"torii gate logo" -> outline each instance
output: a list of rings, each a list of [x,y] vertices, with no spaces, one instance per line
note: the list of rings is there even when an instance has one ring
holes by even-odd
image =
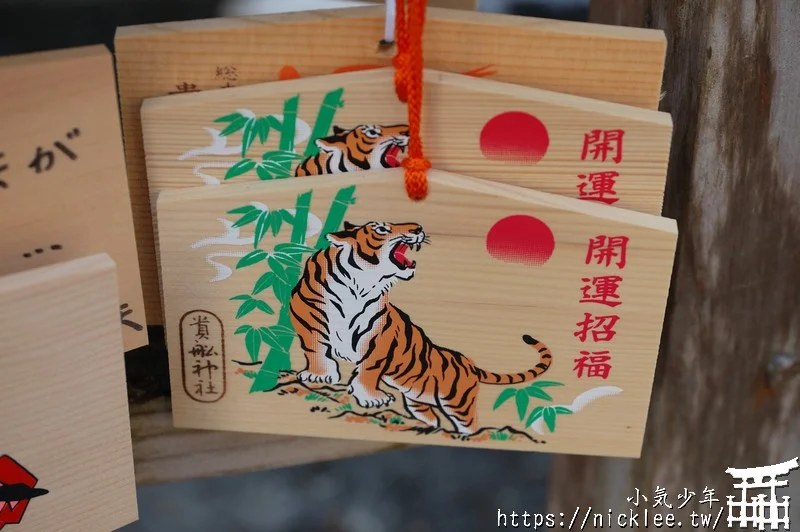
[[[770,530],[777,530],[782,523],[784,530],[789,530],[789,511],[790,497],[782,496],[782,502],[778,502],[776,495],[776,488],[787,486],[789,480],[776,480],[776,478],[788,475],[791,471],[800,467],[797,456],[790,461],[768,466],[741,469],[729,468],[725,472],[742,482],[733,485],[741,491],[741,499],[736,502],[734,495],[727,496],[728,514],[728,527],[732,528],[736,522],[740,528],[756,528],[760,530],[765,530],[768,524]],[[763,492],[756,496],[750,496],[748,502],[748,489],[763,490],[769,489],[769,500]],[[739,509],[738,515],[734,515],[734,507]]]

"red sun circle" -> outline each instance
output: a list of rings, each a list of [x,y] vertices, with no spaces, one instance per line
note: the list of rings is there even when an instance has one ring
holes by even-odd
[[[555,238],[549,226],[537,218],[527,215],[511,215],[496,222],[487,233],[486,242],[487,251],[494,258],[506,262],[540,266],[547,262],[552,255],[555,247]]]
[[[486,159],[521,164],[533,165],[540,161],[544,156],[549,146],[549,135],[546,127],[539,119],[529,113],[517,111],[512,111],[499,114],[488,120],[481,131],[479,143],[481,151]]]

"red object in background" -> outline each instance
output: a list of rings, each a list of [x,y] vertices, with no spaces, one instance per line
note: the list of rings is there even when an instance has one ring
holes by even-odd
[[[8,455],[2,455],[0,459],[0,529],[7,525],[20,523],[32,498],[47,494],[47,490],[35,488],[38,480],[35,476]]]
[[[533,165],[543,158],[549,146],[549,135],[545,126],[539,119],[529,113],[517,111],[512,111],[499,114],[488,120],[481,131],[479,143],[482,154],[486,159],[502,161],[512,163]]]
[[[527,215],[512,215],[497,221],[487,233],[486,242],[487,251],[493,258],[507,262],[534,265],[541,265],[548,261],[553,253],[555,245],[554,235],[547,224],[537,218]]]

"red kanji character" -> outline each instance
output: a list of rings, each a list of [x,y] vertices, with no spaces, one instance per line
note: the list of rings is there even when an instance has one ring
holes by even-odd
[[[611,369],[611,365],[607,362],[611,360],[610,351],[597,351],[593,352],[585,351],[580,351],[581,357],[574,359],[576,366],[572,369],[578,373],[578,378],[582,378],[586,369],[586,377],[599,377],[603,379],[607,378]]]
[[[619,269],[624,269],[626,262],[626,254],[629,238],[624,236],[619,236],[609,237],[605,235],[601,235],[590,239],[587,253],[585,263],[590,264],[594,258],[598,264],[603,264],[607,267],[610,266],[613,259],[617,258],[617,265]]]
[[[620,200],[614,188],[616,183],[615,178],[619,177],[619,173],[615,171],[606,171],[577,175],[581,181],[577,184],[578,193],[578,199],[602,202],[610,205]]]
[[[196,84],[187,83],[186,81],[176,85],[176,91],[172,91],[167,94],[187,93],[194,92],[200,92],[200,88],[198,90]]]
[[[612,161],[616,163],[621,162],[623,154],[622,143],[624,131],[620,129],[612,130],[603,130],[595,129],[585,134],[581,160],[586,160],[587,156],[591,155],[593,160],[597,160],[606,161],[609,153],[613,153]]]
[[[611,341],[616,334],[616,332],[613,328],[620,318],[618,315],[597,316],[593,316],[589,313],[584,313],[584,320],[576,324],[580,329],[573,334],[578,337],[581,342],[585,342],[590,331],[594,342],[604,342]]]
[[[619,288],[619,284],[623,279],[619,276],[599,276],[591,278],[582,278],[581,281],[585,283],[590,283],[581,288],[582,296],[578,303],[598,303],[613,307],[620,305],[622,301],[617,301],[620,297],[618,293]]]

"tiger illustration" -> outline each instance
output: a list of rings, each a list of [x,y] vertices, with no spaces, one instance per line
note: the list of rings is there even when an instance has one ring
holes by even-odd
[[[403,124],[387,126],[367,125],[362,124],[348,130],[333,125],[333,135],[315,140],[320,151],[315,155],[307,158],[300,162],[295,171],[295,176],[303,176],[339,173],[362,170],[400,167],[400,155],[405,153],[409,139],[408,126]]]
[[[426,425],[420,432],[432,432],[440,428],[439,411],[450,421],[459,435],[468,436],[478,431],[477,400],[479,384],[511,385],[528,382],[538,377],[550,367],[552,354],[544,344],[526,334],[522,340],[540,354],[540,359],[533,369],[521,373],[499,374],[483,370],[462,353],[433,344],[421,327],[412,322],[408,315],[388,301],[388,293],[395,282],[413,279],[417,262],[406,257],[410,250],[419,251],[429,240],[423,228],[415,223],[385,223],[373,221],[360,226],[344,222],[344,230],[327,234],[330,246],[313,254],[306,262],[303,274],[291,294],[290,307],[291,319],[308,364],[297,376],[300,381],[319,383],[338,383],[341,377],[337,360],[355,363],[356,367],[349,382],[348,391],[360,406],[370,408],[388,405],[394,400],[393,396],[378,389],[381,382],[401,393],[408,413]]]

